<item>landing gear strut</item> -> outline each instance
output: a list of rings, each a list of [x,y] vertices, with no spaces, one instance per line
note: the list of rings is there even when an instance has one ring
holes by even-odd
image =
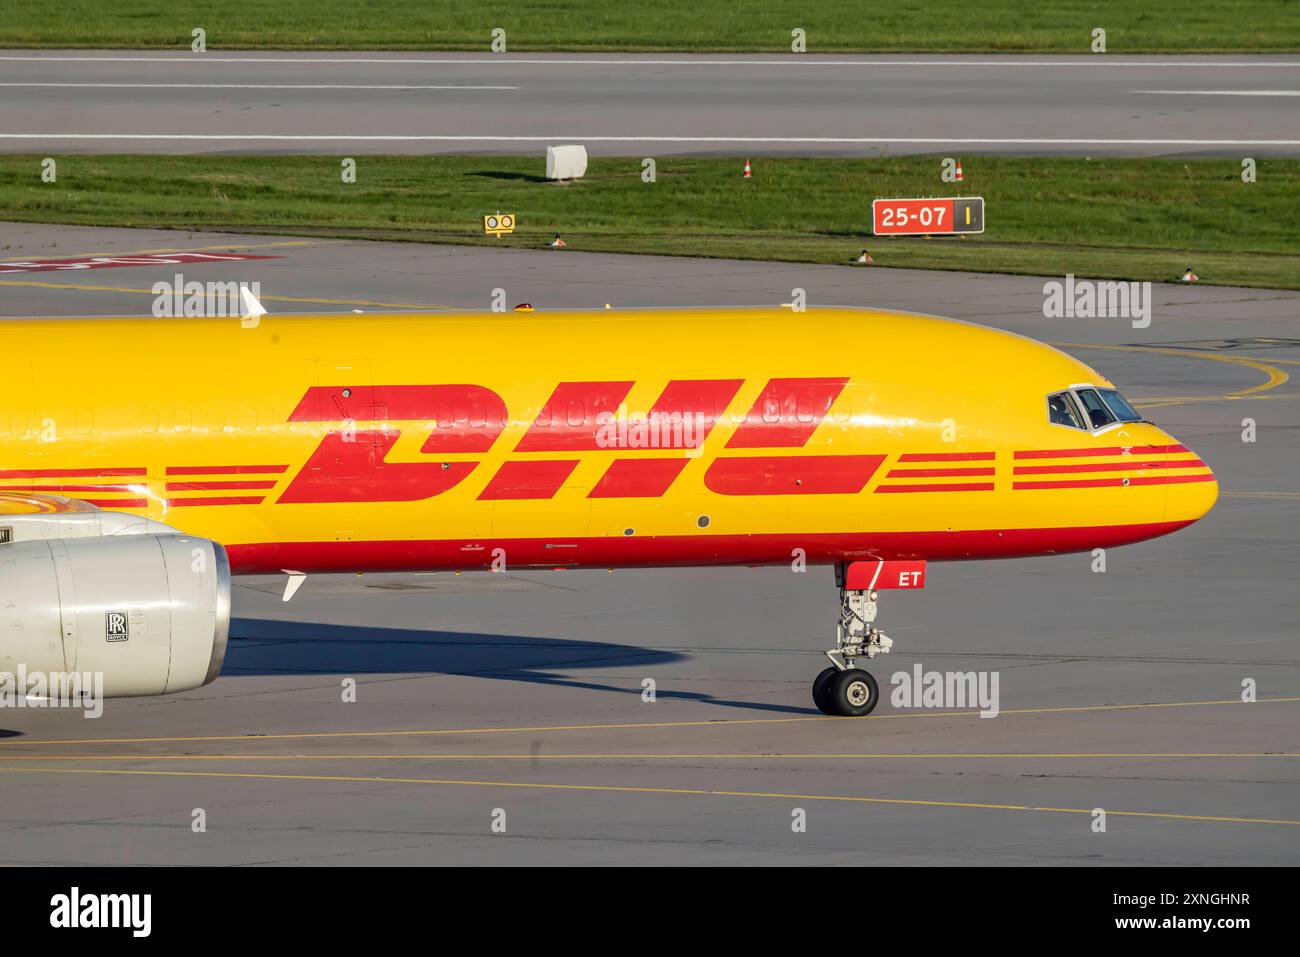
[[[842,562],[836,564],[836,581],[840,594],[840,618],[838,626],[836,648],[824,652],[833,665],[819,673],[813,684],[813,700],[818,709],[828,715],[857,717],[869,714],[878,704],[879,692],[876,680],[870,673],[854,666],[855,660],[861,657],[871,658],[889,652],[893,642],[874,625],[877,614],[877,592],[874,586],[879,575],[879,569],[868,579],[861,574],[850,574],[849,564]],[[880,567],[885,563],[871,563]]]

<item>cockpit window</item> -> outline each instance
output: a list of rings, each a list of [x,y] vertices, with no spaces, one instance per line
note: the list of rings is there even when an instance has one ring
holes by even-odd
[[[1127,422],[1133,422],[1142,421],[1142,416],[1122,397],[1118,391],[1111,389],[1098,389],[1097,391],[1109,408],[1120,421]]]
[[[1121,422],[1144,422],[1143,416],[1130,405],[1117,390],[1075,386],[1068,390],[1052,394],[1047,397],[1049,421],[1053,424],[1089,431],[1096,431]]]
[[[1084,408],[1090,427],[1094,430],[1102,428],[1115,422],[1117,418],[1107,407],[1095,389],[1078,389],[1075,393]]]
[[[1083,429],[1084,427],[1079,418],[1075,405],[1067,391],[1050,395],[1048,399],[1049,421],[1054,424]]]

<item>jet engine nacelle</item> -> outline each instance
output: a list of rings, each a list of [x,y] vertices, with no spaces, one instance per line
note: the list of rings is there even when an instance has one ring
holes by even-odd
[[[156,695],[194,689],[215,680],[223,664],[229,631],[231,580],[226,551],[214,541],[178,534],[157,534],[149,533],[14,541],[0,546],[0,670],[15,674],[24,666],[27,673],[102,673],[105,697]]]

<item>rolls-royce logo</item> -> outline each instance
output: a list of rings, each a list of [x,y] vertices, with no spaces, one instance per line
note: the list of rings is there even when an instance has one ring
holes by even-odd
[[[110,642],[129,640],[128,614],[122,611],[111,611],[106,613],[106,639]]]

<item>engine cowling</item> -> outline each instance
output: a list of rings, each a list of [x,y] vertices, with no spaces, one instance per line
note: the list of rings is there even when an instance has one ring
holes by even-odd
[[[231,576],[225,549],[210,540],[175,533],[157,534],[151,527],[146,533],[15,541],[0,546],[0,670],[15,673],[21,665],[30,673],[102,673],[105,697],[159,695],[197,688],[214,680],[221,670],[227,646],[230,617]]]

